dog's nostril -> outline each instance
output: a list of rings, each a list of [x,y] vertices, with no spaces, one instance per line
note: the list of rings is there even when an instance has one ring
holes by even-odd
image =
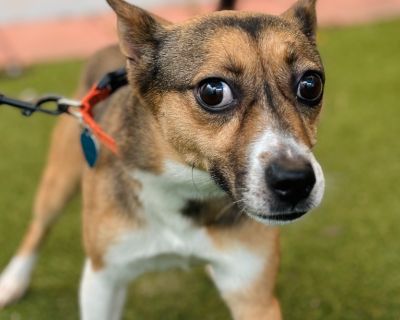
[[[300,201],[307,198],[310,194],[316,182],[314,171],[310,163],[303,160],[290,160],[285,159],[281,160],[277,160],[270,164],[266,171],[266,176],[267,184],[271,191],[280,199],[293,205],[297,204]]]

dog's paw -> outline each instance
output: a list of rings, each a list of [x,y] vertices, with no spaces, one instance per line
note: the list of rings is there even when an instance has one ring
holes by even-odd
[[[17,257],[13,258],[4,271],[0,276],[0,310],[7,306],[19,300],[24,295],[28,288],[30,281],[32,271],[36,260],[35,256],[26,256],[22,257]]]

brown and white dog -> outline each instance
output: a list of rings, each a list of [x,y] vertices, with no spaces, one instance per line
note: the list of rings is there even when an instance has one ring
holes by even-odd
[[[206,263],[210,275],[230,309],[234,319],[246,320],[281,319],[280,310],[273,292],[279,260],[278,229],[270,226],[294,221],[319,204],[323,196],[324,182],[322,171],[311,150],[316,141],[316,125],[321,108],[324,82],[324,70],[316,45],[316,29],[315,0],[300,0],[280,16],[230,11],[225,10],[198,17],[180,24],[171,24],[121,0],[107,0],[117,14],[122,56],[116,46],[105,50],[92,59],[85,72],[81,92],[85,92],[103,74],[127,63],[130,85],[121,89],[97,109],[100,123],[116,140],[120,151],[119,158],[104,148],[95,169],[85,167],[78,142],[79,126],[72,118],[62,118],[56,128],[48,162],[37,196],[31,226],[17,254],[3,273],[0,283],[0,307],[4,307],[22,296],[28,287],[37,252],[46,232],[78,185],[83,180],[83,236],[87,259],[83,274],[80,294],[81,318],[85,320],[116,320],[121,318],[127,283],[147,271],[177,266],[189,260],[197,260]]]

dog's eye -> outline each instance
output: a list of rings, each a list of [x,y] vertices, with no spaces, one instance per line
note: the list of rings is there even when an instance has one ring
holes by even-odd
[[[298,83],[297,92],[297,96],[299,100],[308,105],[313,106],[319,103],[322,97],[323,91],[323,81],[321,77],[318,73],[314,72],[305,73]]]
[[[235,101],[232,90],[229,85],[225,82],[219,79],[207,79],[202,81],[199,85],[197,89],[196,98],[200,105],[208,111],[213,112],[220,112],[225,110],[232,106]]]

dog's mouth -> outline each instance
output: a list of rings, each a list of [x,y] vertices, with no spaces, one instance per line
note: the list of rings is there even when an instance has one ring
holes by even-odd
[[[287,206],[276,204],[271,205],[265,204],[259,208],[252,206],[247,205],[247,201],[242,198],[241,204],[239,207],[244,212],[251,218],[256,220],[258,222],[269,225],[282,225],[291,223],[296,221],[300,219],[307,214],[307,213],[315,208],[315,206],[307,202],[300,203],[295,206]]]
[[[279,222],[288,222],[296,220],[300,218],[308,212],[305,211],[303,212],[298,212],[286,214],[265,215],[258,214],[257,216],[260,218],[266,219]]]
[[[293,222],[299,219],[305,215],[308,211],[301,211],[299,212],[288,213],[276,214],[267,214],[253,213],[249,213],[249,216],[262,223],[269,224],[273,225],[286,224]]]

